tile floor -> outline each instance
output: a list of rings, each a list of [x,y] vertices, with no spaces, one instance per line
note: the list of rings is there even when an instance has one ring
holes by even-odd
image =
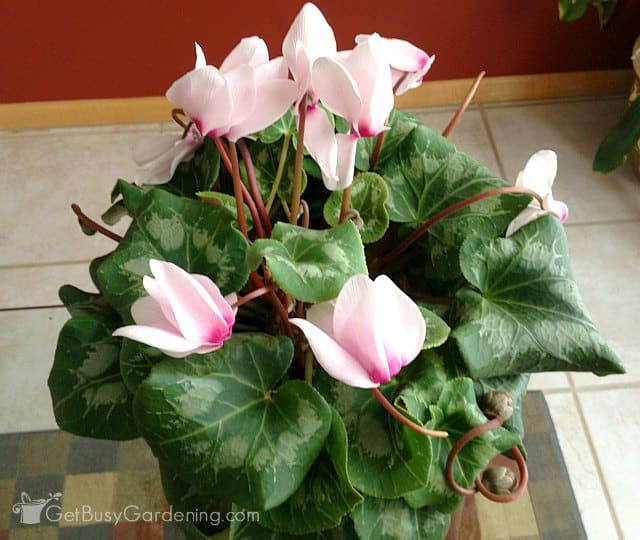
[[[591,172],[591,161],[600,139],[618,120],[626,104],[622,98],[505,104],[470,108],[452,135],[452,141],[504,178],[513,181],[529,156],[539,149],[550,148],[558,152],[559,170],[553,195],[567,203],[571,214],[566,225],[576,280],[595,321],[627,367],[628,374],[603,379],[587,374],[545,374],[532,377],[531,387],[545,391],[589,539],[637,539],[640,522],[636,494],[640,465],[636,443],[640,435],[640,334],[635,327],[640,309],[640,287],[637,276],[640,265],[640,183],[635,179],[628,165],[605,177]],[[55,428],[46,382],[59,330],[67,316],[58,299],[56,290],[64,282],[91,289],[86,262],[113,247],[108,239],[83,236],[68,205],[76,201],[89,215],[96,216],[105,209],[110,191],[117,177],[131,178],[135,168],[129,155],[133,143],[143,134],[166,129],[166,124],[0,132],[0,214],[3,225],[0,230],[0,381],[0,433]],[[453,112],[446,108],[418,112],[432,128],[443,129]]]

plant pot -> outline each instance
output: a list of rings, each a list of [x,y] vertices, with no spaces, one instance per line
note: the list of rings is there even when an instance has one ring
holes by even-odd
[[[632,51],[632,62],[635,76],[633,81],[629,99],[630,104],[636,99],[640,98],[640,35],[634,44]],[[640,139],[631,154],[632,167],[636,176],[640,181]]]

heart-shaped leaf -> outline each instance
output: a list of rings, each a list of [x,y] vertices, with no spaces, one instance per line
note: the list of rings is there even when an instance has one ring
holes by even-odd
[[[108,301],[128,321],[130,304],[147,293],[142,286],[143,276],[151,274],[147,262],[152,258],[173,262],[188,272],[208,275],[225,294],[240,290],[248,279],[248,269],[244,261],[248,244],[240,232],[233,227],[234,216],[224,208],[172,195],[161,190],[154,189],[146,194],[144,203],[136,205],[137,212],[134,216],[134,221],[116,250],[98,266],[98,278],[100,287]]]
[[[260,513],[260,524],[269,528],[294,534],[306,534],[339,526],[344,516],[363,500],[361,496],[353,487],[347,473],[347,432],[340,416],[334,409],[332,417],[332,426],[323,451],[313,465],[299,489],[283,504],[269,511]]]
[[[137,391],[135,402],[135,415],[144,437],[159,458],[168,461],[175,472],[187,482],[205,491],[217,491],[245,508],[265,510],[278,506],[297,490],[322,449],[331,425],[331,408],[312,387],[301,381],[290,381],[277,386],[291,364],[293,349],[290,339],[249,333],[232,336],[220,350],[204,355],[193,355],[179,361],[169,360],[156,365]]]
[[[370,243],[375,242],[383,236],[389,225],[389,216],[384,204],[388,197],[388,189],[383,179],[376,173],[367,172],[358,174],[354,179],[351,188],[351,208],[357,210],[362,224],[358,227],[363,243]],[[324,206],[323,214],[326,221],[332,226],[338,225],[340,217],[343,191],[334,191],[327,200]]]
[[[110,336],[115,327],[108,323],[109,317],[90,315],[72,318],[65,324],[59,335],[54,362],[48,381],[56,421],[61,429],[82,436],[104,439],[123,440],[139,437],[132,413],[133,397],[123,382],[119,368],[119,356],[122,339]]]
[[[278,222],[273,229],[272,239],[256,240],[248,251],[247,258],[249,266],[256,268],[264,258],[275,282],[286,292],[295,298],[304,302],[320,302],[330,300],[336,297],[347,280],[355,274],[367,274],[363,245],[356,227],[351,221],[326,230],[313,230]]]
[[[545,371],[591,371],[603,374],[624,372],[618,359],[597,330],[586,309],[571,275],[566,239],[563,228],[557,219],[551,216],[543,216],[520,229],[509,238],[499,238],[489,241],[484,238],[469,238],[460,251],[460,261],[465,277],[470,284],[459,291],[456,297],[458,318],[452,334],[471,376],[479,378]]]
[[[417,304],[423,317],[424,317],[427,329],[425,342],[423,346],[423,350],[438,347],[446,341],[450,332],[450,328],[444,320],[422,303],[418,302]]]

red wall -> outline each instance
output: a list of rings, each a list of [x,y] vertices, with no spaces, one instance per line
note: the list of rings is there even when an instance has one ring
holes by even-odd
[[[213,0],[113,0],[109,2],[94,0],[63,0],[59,2],[44,0],[5,0],[0,8],[0,19],[4,23],[0,37],[0,102],[162,95],[173,80],[193,67],[193,41],[199,41],[205,50],[209,63],[217,65],[242,36],[258,34],[267,41],[272,57],[280,54],[282,39],[303,1]],[[609,25],[600,32],[594,9],[579,23],[567,24],[558,21],[555,0],[390,0],[316,0],[318,5],[334,28],[340,48],[351,48],[354,34],[376,31],[388,37],[402,37],[438,56],[429,80],[471,77],[484,68],[489,76],[622,68],[628,67],[631,46],[640,30],[640,0],[620,0],[618,11]]]

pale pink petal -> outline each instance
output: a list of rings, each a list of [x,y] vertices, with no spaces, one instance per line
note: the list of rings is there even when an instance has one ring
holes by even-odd
[[[337,50],[334,32],[319,9],[313,3],[306,3],[293,21],[283,41],[282,49],[283,55],[294,77],[298,81],[305,76],[304,71],[306,66],[300,65],[299,44],[304,46],[305,55],[307,66],[321,56],[334,56]]]
[[[262,65],[255,67],[257,79],[262,81],[272,79],[288,79],[288,69],[285,61],[283,57],[277,57]]]
[[[557,173],[557,155],[552,150],[542,150],[537,152],[527,161],[520,180],[522,187],[535,191],[543,198],[547,197],[550,194],[553,183]]]
[[[195,68],[193,69],[199,69],[204,67],[207,65],[205,55],[200,45],[196,42],[195,43],[195,49],[196,57]]]
[[[325,111],[319,107],[312,107],[307,109],[306,116],[304,138],[304,143],[311,156],[321,169],[322,175],[326,186],[332,186],[338,183],[337,170],[338,149],[334,129]]]
[[[512,221],[509,225],[505,234],[506,237],[508,237],[527,224],[544,215],[547,215],[551,212],[532,206],[528,206],[519,213]]]
[[[172,147],[166,153],[155,158],[155,160],[146,163],[137,172],[135,179],[136,184],[156,185],[163,184],[170,180],[179,164],[192,158],[195,151],[202,143],[201,141],[197,143],[192,139],[185,138],[185,139],[178,138]]]
[[[158,283],[157,280],[149,276],[143,276],[143,287],[149,295],[157,304],[161,310],[166,321],[174,327],[176,331],[179,331],[179,326],[168,298]],[[142,321],[138,321],[132,312],[133,319],[139,324],[146,324]]]
[[[177,334],[154,326],[132,325],[116,329],[113,333],[114,336],[123,337],[149,345],[157,348],[166,354],[173,357],[180,358],[193,353],[201,346],[200,342],[192,342]]]
[[[561,223],[565,222],[568,216],[568,208],[566,204],[560,201],[554,200],[552,196],[548,196],[544,201],[543,208],[549,211],[553,214],[559,219]]]
[[[415,72],[404,72],[391,68],[393,86],[395,95],[399,96],[410,90],[419,86],[422,82],[424,77],[431,67],[436,58],[433,54],[429,59],[428,63],[420,70]]]
[[[232,293],[226,297],[223,297],[218,287],[208,276],[197,274],[190,274],[194,279],[199,282],[213,301],[218,312],[229,326],[233,325],[235,318],[235,310],[231,309],[231,304],[237,302],[237,295]]]
[[[379,383],[372,381],[363,366],[347,351],[321,330],[306,320],[293,318],[289,322],[303,331],[318,362],[330,376],[350,386],[361,388],[373,388],[379,386]]]
[[[216,343],[228,336],[229,329],[217,308],[200,283],[179,267],[173,264],[151,259],[148,264],[159,286],[169,302],[181,333],[189,341]]]
[[[333,321],[333,328],[336,341],[347,351],[358,360],[368,374],[371,380],[377,383],[388,382],[391,378],[386,357],[386,352],[381,337],[377,332],[376,314],[384,307],[377,304],[377,299],[373,282],[365,275],[354,275],[346,282],[336,300]]]
[[[385,129],[385,123],[394,105],[394,97],[390,70],[384,54],[379,36],[373,35],[366,41],[358,45],[344,62],[345,67],[356,83],[361,101],[361,109],[357,121],[352,123],[360,136],[365,137],[375,136]],[[324,96],[319,94],[324,104]]]
[[[180,105],[185,112],[194,122],[200,133],[204,135],[215,134],[216,128],[228,125],[233,113],[233,104],[232,95],[224,78],[217,69],[211,66],[206,66],[202,68],[191,71],[173,83],[166,93],[167,99]]]
[[[248,116],[241,122],[234,122],[234,124],[228,132],[227,136],[232,142],[242,137],[256,133],[270,125],[284,115],[286,111],[290,108],[297,96],[297,90],[296,85],[293,81],[282,79],[272,79],[274,80],[261,81],[257,88],[255,104],[252,114]]]
[[[377,299],[376,305],[378,309],[376,316],[377,334],[381,336],[387,356],[391,377],[395,376],[401,368],[415,359],[422,349],[426,336],[426,323],[418,307],[409,296],[398,287],[386,275],[379,275],[374,282]]]
[[[234,69],[242,65],[248,65],[255,68],[269,61],[267,45],[262,39],[256,36],[243,38],[239,43],[227,56],[220,67],[220,72],[225,74]]]
[[[166,317],[159,303],[151,296],[145,296],[137,300],[132,304],[130,309],[131,315],[137,325],[150,326],[156,326],[163,323],[166,325],[171,326]],[[173,329],[174,333],[178,329],[174,327]]]
[[[324,105],[332,112],[346,119],[352,126],[356,127],[360,117],[362,106],[362,102],[357,83],[344,66],[332,58],[319,58],[313,63],[311,77],[313,88]]]
[[[348,187],[352,184],[354,174],[356,153],[358,137],[351,134],[335,134],[338,151],[336,175],[337,177],[337,182],[329,186],[327,180],[323,177],[326,188],[332,190],[342,190]]]
[[[142,138],[138,140],[132,152],[134,161],[141,167],[153,161],[159,157],[168,152],[180,141],[180,136],[175,134],[153,134]]]
[[[330,338],[334,339],[333,325],[333,318],[335,307],[335,300],[312,305],[307,311],[306,320],[308,321],[330,337]]]
[[[256,75],[255,69],[247,65],[242,65],[225,74],[226,80],[231,93],[233,113],[230,120],[230,127],[237,125],[242,122],[251,117],[255,112],[257,94]],[[227,128],[222,134],[226,135],[228,130]]]

